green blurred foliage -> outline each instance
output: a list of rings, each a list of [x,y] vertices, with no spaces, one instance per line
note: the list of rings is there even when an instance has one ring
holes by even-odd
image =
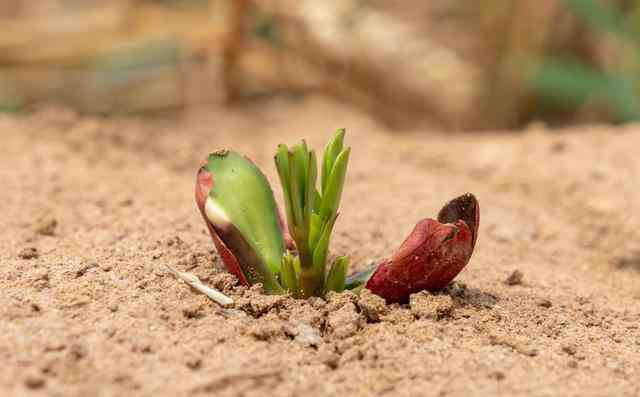
[[[632,1],[626,12],[620,11],[616,4],[594,0],[565,0],[564,2],[569,9],[587,28],[589,32],[601,38],[609,40],[614,49],[610,64],[602,65],[592,60],[568,55],[558,55],[545,57],[540,67],[535,74],[531,82],[539,95],[547,112],[577,112],[587,104],[605,110],[613,121],[622,123],[640,121],[640,1]]]

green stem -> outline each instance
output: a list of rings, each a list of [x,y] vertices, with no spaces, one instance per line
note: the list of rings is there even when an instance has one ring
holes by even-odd
[[[309,250],[308,244],[303,240],[299,242],[295,241],[298,245],[298,253],[300,260],[300,274],[299,283],[301,292],[303,297],[307,298],[311,296],[322,296],[324,281],[317,273],[313,265],[313,258]]]
[[[324,285],[323,281],[316,273],[313,268],[307,269],[302,269],[300,273],[300,277],[299,281],[301,293],[303,298],[308,298],[312,296],[322,296],[323,294]]]

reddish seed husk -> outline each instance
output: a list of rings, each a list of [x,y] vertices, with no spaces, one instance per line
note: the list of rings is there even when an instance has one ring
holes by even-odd
[[[437,291],[447,286],[467,264],[472,254],[477,236],[477,230],[479,223],[479,209],[477,201],[473,195],[467,194],[450,201],[440,212],[439,220],[427,219],[420,221],[392,258],[383,261],[367,282],[365,287],[385,299],[388,303],[407,302],[411,294],[422,290]]]

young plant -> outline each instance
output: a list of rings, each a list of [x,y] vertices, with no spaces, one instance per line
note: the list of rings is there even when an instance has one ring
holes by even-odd
[[[344,184],[350,149],[343,149],[344,130],[339,130],[326,147],[322,162],[320,191],[315,187],[318,175],[315,151],[309,151],[304,141],[289,151],[285,145],[280,145],[275,158],[283,189],[289,231],[295,243],[284,244],[286,240],[273,194],[266,178],[251,161],[235,152],[223,150],[210,154],[198,172],[196,188],[196,201],[218,251],[227,268],[245,285],[261,283],[267,293],[279,294],[288,291],[295,297],[323,296],[329,290],[340,291],[344,289],[348,265],[347,257],[338,257],[327,275],[325,271],[331,234],[338,215],[338,208]]]
[[[295,297],[323,296],[327,292],[366,288],[384,298],[388,302],[406,302],[411,294],[423,290],[441,290],[468,264],[476,242],[479,223],[479,206],[475,197],[468,193],[449,202],[440,212],[437,219],[425,219],[419,222],[395,254],[375,268],[355,275],[347,279],[349,260],[344,256],[336,258],[327,272],[327,262],[330,239],[337,217],[351,149],[343,146],[345,131],[340,129],[325,147],[319,172],[314,150],[310,151],[304,141],[290,149],[284,145],[278,145],[275,161],[282,186],[289,234],[285,231],[272,191],[266,178],[251,161],[235,152],[223,150],[210,154],[198,172],[196,187],[196,201],[222,260],[228,269],[245,285],[261,283],[268,294],[280,294],[288,292]]]
[[[320,172],[321,181],[318,190],[317,186],[318,170],[315,152],[309,149],[304,141],[290,149],[284,144],[279,145],[275,160],[282,188],[285,203],[288,228],[297,248],[297,256],[284,261],[292,264],[283,267],[283,279],[288,280],[286,286],[294,296],[322,296],[328,290],[343,291],[348,265],[347,257],[340,257],[335,260],[327,276],[326,265],[331,234],[338,215],[338,209],[344,184],[349,157],[350,148],[343,148],[345,129],[340,129],[326,146],[323,157]]]

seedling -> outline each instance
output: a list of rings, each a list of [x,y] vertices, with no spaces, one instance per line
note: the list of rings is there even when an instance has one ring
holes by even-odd
[[[250,160],[233,151],[223,150],[210,154],[197,173],[196,201],[218,251],[226,267],[245,285],[262,284],[266,293],[275,294],[289,293],[295,297],[323,296],[329,291],[357,290],[367,288],[391,302],[403,302],[408,300],[410,294],[422,290],[436,290],[444,288],[467,264],[475,246],[479,221],[479,206],[474,196],[468,193],[449,202],[439,213],[438,220],[426,219],[420,221],[395,254],[375,268],[355,275],[347,279],[349,259],[340,255],[327,267],[331,235],[337,219],[351,148],[344,148],[345,129],[339,129],[326,146],[319,169],[314,149],[310,151],[304,141],[290,148],[283,144],[278,146],[275,161],[282,188],[288,233],[283,224],[271,189],[265,176]]]
[[[325,271],[331,234],[338,215],[338,209],[344,184],[350,152],[350,148],[343,149],[345,131],[341,128],[327,145],[325,149],[321,166],[321,176],[320,191],[316,185],[318,174],[316,156],[313,150],[309,151],[304,141],[290,149],[284,144],[279,145],[275,160],[284,198],[288,228],[297,248],[297,255],[288,254],[285,258],[287,265],[282,268],[286,288],[295,296],[321,296],[328,290],[343,291],[349,261],[345,256],[335,259],[327,277]]]

